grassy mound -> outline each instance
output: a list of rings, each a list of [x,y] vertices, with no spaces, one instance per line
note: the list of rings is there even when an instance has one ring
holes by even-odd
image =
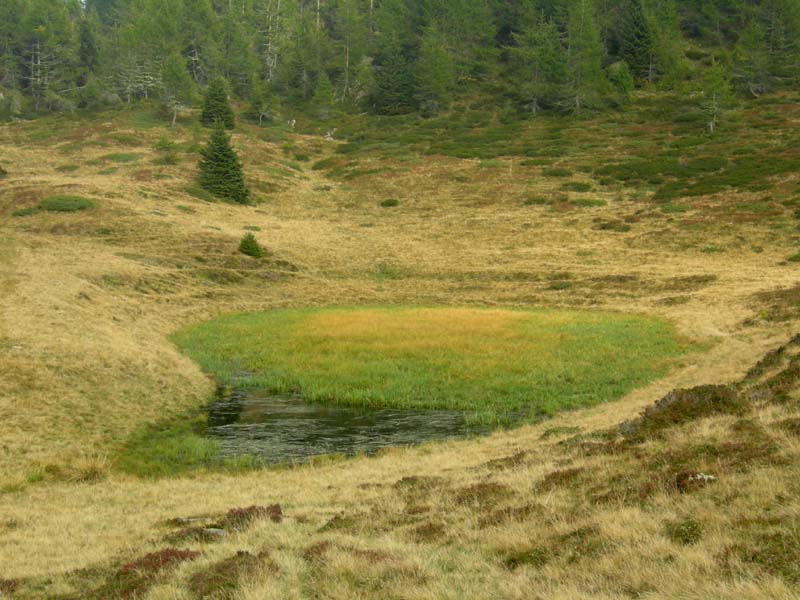
[[[667,323],[653,319],[608,313],[544,310],[524,311],[453,308],[370,308],[358,309],[290,310],[227,316],[179,332],[174,338],[178,345],[206,370],[224,383],[262,387],[278,393],[297,392],[310,401],[333,402],[354,405],[429,408],[455,408],[480,412],[525,411],[537,414],[612,400],[663,373],[672,359],[686,350]]]
[[[94,207],[94,201],[79,196],[61,195],[56,195],[47,198],[41,201],[37,207],[41,210],[52,212],[76,212]]]

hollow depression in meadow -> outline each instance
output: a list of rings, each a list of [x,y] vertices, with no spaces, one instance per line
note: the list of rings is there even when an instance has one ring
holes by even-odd
[[[260,313],[227,315],[176,332],[175,343],[223,386],[255,392],[258,409],[246,411],[252,415],[238,432],[249,439],[246,448],[252,453],[254,444],[272,437],[269,429],[254,432],[252,414],[263,414],[262,427],[279,429],[284,415],[295,423],[294,431],[316,431],[307,441],[326,440],[317,451],[309,447],[300,454],[380,448],[381,440],[372,439],[362,448],[356,441],[365,435],[377,436],[390,445],[446,437],[470,431],[464,424],[518,422],[563,410],[612,400],[662,375],[691,346],[677,337],[671,324],[651,317],[592,311],[453,308],[384,307],[371,308],[284,309]],[[380,419],[397,419],[398,428],[415,429],[411,422],[424,423],[427,409],[431,419],[447,425],[430,428],[430,434],[391,436],[392,423]],[[236,431],[216,430],[221,437],[236,438]],[[336,436],[342,434],[342,449],[336,450]],[[295,445],[303,445],[306,438],[292,437]],[[236,426],[236,417],[222,424],[226,427]],[[303,401],[316,408],[303,411]],[[224,403],[215,409],[226,411]]]

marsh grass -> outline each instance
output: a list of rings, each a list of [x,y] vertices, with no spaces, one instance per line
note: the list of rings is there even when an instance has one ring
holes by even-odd
[[[452,408],[480,412],[527,411],[531,414],[550,414],[558,410],[596,404],[616,398],[664,373],[672,359],[687,351],[689,347],[676,339],[671,325],[656,319],[597,312],[488,310],[464,308],[393,308],[290,310],[227,316],[180,331],[173,338],[180,348],[223,384],[259,387],[278,393],[298,393],[310,401],[353,405],[428,408]]]
[[[204,470],[210,470],[228,472],[238,472],[262,466],[257,458],[247,455],[232,457],[221,457],[219,442],[205,435],[206,423],[204,416],[182,415],[175,419],[141,426],[118,450],[113,458],[113,465],[122,472],[140,477],[155,478],[181,476]]]

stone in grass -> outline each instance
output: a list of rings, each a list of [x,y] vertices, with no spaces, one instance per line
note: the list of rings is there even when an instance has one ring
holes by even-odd
[[[262,258],[264,254],[262,249],[252,233],[246,233],[243,237],[238,248],[239,252],[248,256],[255,258]]]

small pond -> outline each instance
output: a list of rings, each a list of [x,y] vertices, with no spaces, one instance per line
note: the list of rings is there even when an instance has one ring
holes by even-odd
[[[469,424],[465,413],[460,411],[432,410],[370,409],[307,403],[299,397],[275,396],[261,390],[237,390],[227,393],[218,393],[217,400],[208,407],[208,424],[207,435],[219,441],[222,456],[250,454],[270,463],[301,462],[315,455],[373,453],[383,448],[490,433],[492,426]]]

